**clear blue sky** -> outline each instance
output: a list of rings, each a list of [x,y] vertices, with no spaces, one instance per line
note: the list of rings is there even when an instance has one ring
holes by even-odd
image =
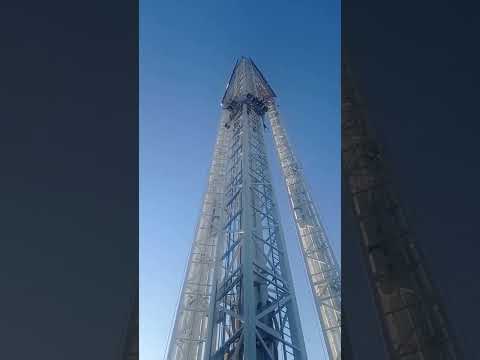
[[[163,360],[169,334],[207,178],[220,111],[219,104],[236,58],[242,55],[252,57],[277,94],[285,125],[296,154],[300,159],[331,242],[338,257],[340,253],[340,6],[339,0],[307,1],[173,1],[141,0],[140,5],[140,349],[142,360]],[[309,359],[325,359],[320,330],[305,272],[277,160],[271,146],[269,152],[277,197],[284,229]],[[266,136],[271,140],[270,130]]]

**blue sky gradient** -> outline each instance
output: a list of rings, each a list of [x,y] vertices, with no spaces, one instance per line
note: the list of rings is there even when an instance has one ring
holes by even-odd
[[[252,57],[276,93],[284,124],[295,152],[303,164],[306,177],[339,262],[340,248],[340,2],[332,0],[320,1],[284,1],[266,2],[244,1],[167,1],[141,0],[140,6],[140,349],[142,360],[163,360],[204,190],[206,184],[220,112],[220,102],[236,59],[242,55]],[[269,130],[266,135],[276,194],[288,249],[309,359],[327,359],[295,231]]]

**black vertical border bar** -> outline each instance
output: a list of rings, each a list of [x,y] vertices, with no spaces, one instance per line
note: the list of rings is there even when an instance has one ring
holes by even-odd
[[[138,24],[138,2],[134,0],[69,2],[56,0],[38,1],[3,2],[0,17],[2,52],[0,59],[0,194],[0,319],[1,357],[7,359],[47,358],[52,359],[94,359],[111,360],[124,358],[127,338],[133,338],[138,350],[138,64],[139,43]]]

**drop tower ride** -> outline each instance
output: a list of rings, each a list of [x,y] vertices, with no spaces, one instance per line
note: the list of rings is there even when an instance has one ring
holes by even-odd
[[[341,290],[339,269],[302,173],[302,169],[289,144],[276,103],[276,95],[251,59],[243,57],[237,61],[222,101],[222,112],[207,187],[180,297],[168,352],[168,360],[241,360],[268,360],[306,359],[306,353],[284,238],[272,185],[264,138],[265,119],[269,119],[276,151],[280,164],[310,284],[330,360],[341,360]]]

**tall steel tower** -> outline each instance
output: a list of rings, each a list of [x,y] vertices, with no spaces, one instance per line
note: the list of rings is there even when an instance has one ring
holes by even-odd
[[[384,160],[382,151],[368,126],[363,106],[354,88],[347,64],[344,62],[342,72],[342,174],[348,187],[350,197],[361,232],[363,253],[389,358],[393,360],[460,360],[460,352],[449,326],[443,309],[425,266],[424,258],[418,248],[392,185],[392,177]]]
[[[301,172],[301,168],[288,143],[275,102],[275,94],[251,59],[243,57],[236,64],[222,101],[222,114],[209,177],[209,181],[177,311],[168,354],[168,360],[199,360],[218,359],[269,360],[307,359],[291,274],[276,202],[273,191],[269,166],[264,141],[264,115],[268,114],[273,132],[276,149],[281,164],[300,243],[330,358],[340,360],[340,290],[339,271]]]

